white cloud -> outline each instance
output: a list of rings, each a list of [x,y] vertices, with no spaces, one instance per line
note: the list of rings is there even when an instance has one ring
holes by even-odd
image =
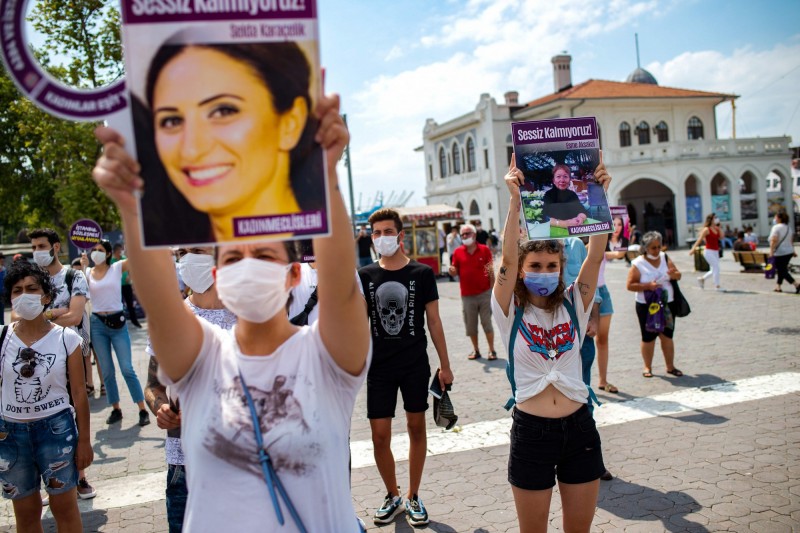
[[[403,48],[398,45],[394,45],[385,57],[385,61],[391,61],[400,58],[404,56],[404,52]]]

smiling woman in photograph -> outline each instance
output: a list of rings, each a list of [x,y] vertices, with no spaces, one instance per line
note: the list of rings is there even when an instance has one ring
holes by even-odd
[[[571,170],[566,164],[558,164],[553,167],[552,176],[553,187],[546,192],[543,199],[544,203],[544,214],[550,218],[551,226],[564,227],[581,225],[586,220],[588,215],[586,209],[581,203],[577,194],[570,189],[571,181]]]
[[[311,70],[305,53],[294,43],[202,45],[170,44],[181,39],[177,37],[159,49],[150,64],[145,90],[146,105],[135,112],[139,158],[145,167],[160,167],[146,174],[149,178],[143,201],[146,222],[151,212],[160,220],[159,227],[181,218],[177,224],[189,227],[185,238],[171,232],[173,238],[193,243],[235,240],[233,220],[238,217],[288,214],[324,209],[321,147],[313,140],[318,121],[311,114]],[[156,226],[154,221],[152,226],[144,225],[147,243],[162,244],[150,238]]]

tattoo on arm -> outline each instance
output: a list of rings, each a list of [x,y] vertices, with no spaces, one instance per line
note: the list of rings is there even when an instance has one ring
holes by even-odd
[[[155,358],[151,356],[148,369],[147,384],[144,391],[145,395],[145,400],[151,410],[155,413],[163,404],[168,403],[168,399],[166,395],[166,388],[157,379],[158,364]]]
[[[506,274],[507,270],[505,266],[501,266],[499,270],[499,273],[497,279],[497,283],[498,285],[503,286],[507,278]]]
[[[579,282],[576,283],[577,287],[581,295],[585,296],[589,294],[589,292],[590,286],[587,284]]]

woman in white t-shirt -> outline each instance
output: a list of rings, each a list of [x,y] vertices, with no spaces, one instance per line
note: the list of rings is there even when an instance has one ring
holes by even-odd
[[[175,278],[170,275],[172,259],[167,251],[141,249],[135,191],[143,186],[138,164],[123,149],[124,138],[112,130],[101,128],[96,132],[105,149],[93,172],[95,180],[119,207],[140,301],[148,314],[150,338],[159,364],[159,379],[180,397],[183,447],[188,474],[189,497],[184,524],[187,532],[229,530],[233,516],[240,531],[359,531],[350,493],[348,433],[355,397],[366,376],[370,346],[369,329],[364,303],[356,286],[354,254],[341,254],[352,246],[350,222],[338,188],[336,165],[350,137],[339,114],[339,98],[321,97],[314,112],[320,123],[316,138],[326,151],[330,196],[331,237],[314,239],[319,287],[319,321],[301,328],[290,324],[286,309],[289,292],[299,281],[298,253],[293,242],[271,242],[217,246],[216,285],[221,302],[238,317],[237,324],[230,333],[197,318],[180,299]]]
[[[786,212],[782,211],[776,214],[774,220],[775,224],[771,229],[768,240],[770,245],[770,251],[769,255],[774,258],[774,266],[777,272],[775,292],[782,292],[781,286],[784,280],[795,287],[795,293],[800,293],[800,282],[796,282],[792,275],[788,272],[788,265],[791,259],[797,255],[794,250],[793,242],[793,233],[788,224],[789,220],[789,216]]]
[[[57,292],[47,271],[30,262],[16,262],[9,268],[4,281],[5,296],[20,320],[2,328],[0,344],[0,398],[2,405],[0,420],[0,475],[4,498],[12,500],[18,531],[27,531],[37,523],[41,531],[42,501],[40,494],[40,482],[44,484],[58,531],[82,532],[81,516],[77,505],[78,471],[89,467],[93,458],[90,436],[88,399],[83,378],[81,338],[74,330],[56,325],[44,318],[44,311],[55,299]],[[70,394],[74,403],[77,420],[70,405]],[[71,379],[67,390],[69,374],[77,379]]]
[[[528,241],[519,245],[520,187],[525,181],[513,158],[505,180],[511,194],[510,207],[504,230],[502,261],[493,290],[492,311],[509,354],[509,373],[515,393],[509,405],[514,404],[508,474],[522,532],[546,531],[553,485],[557,476],[562,502],[564,530],[589,531],[595,511],[600,477],[605,471],[598,432],[588,407],[589,391],[583,381],[580,349],[593,302],[600,268],[607,242],[607,234],[589,237],[588,255],[574,284],[566,287],[563,280],[564,265],[563,242],[558,240]],[[593,174],[606,189],[611,180],[602,162]]]
[[[91,325],[90,330],[92,345],[101,364],[103,379],[107,393],[107,403],[113,407],[105,423],[111,424],[121,421],[123,417],[120,404],[120,396],[116,378],[116,371],[112,355],[112,346],[116,356],[119,367],[132,399],[139,407],[138,426],[144,426],[150,423],[148,412],[145,407],[143,390],[132,364],[131,341],[123,308],[121,282],[123,273],[128,272],[128,263],[126,259],[111,264],[112,248],[108,240],[103,239],[92,248],[90,256],[95,266],[87,271],[87,278],[92,306]]]

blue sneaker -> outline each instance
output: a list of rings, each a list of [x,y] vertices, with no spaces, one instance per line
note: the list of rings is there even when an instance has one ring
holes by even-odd
[[[376,525],[387,524],[392,522],[396,516],[402,512],[403,510],[402,504],[403,500],[401,496],[394,496],[388,492],[382,505],[374,515],[373,520]]]
[[[429,522],[428,514],[423,504],[415,493],[410,499],[406,500],[405,504],[407,519],[412,526],[420,526],[427,525]]]

